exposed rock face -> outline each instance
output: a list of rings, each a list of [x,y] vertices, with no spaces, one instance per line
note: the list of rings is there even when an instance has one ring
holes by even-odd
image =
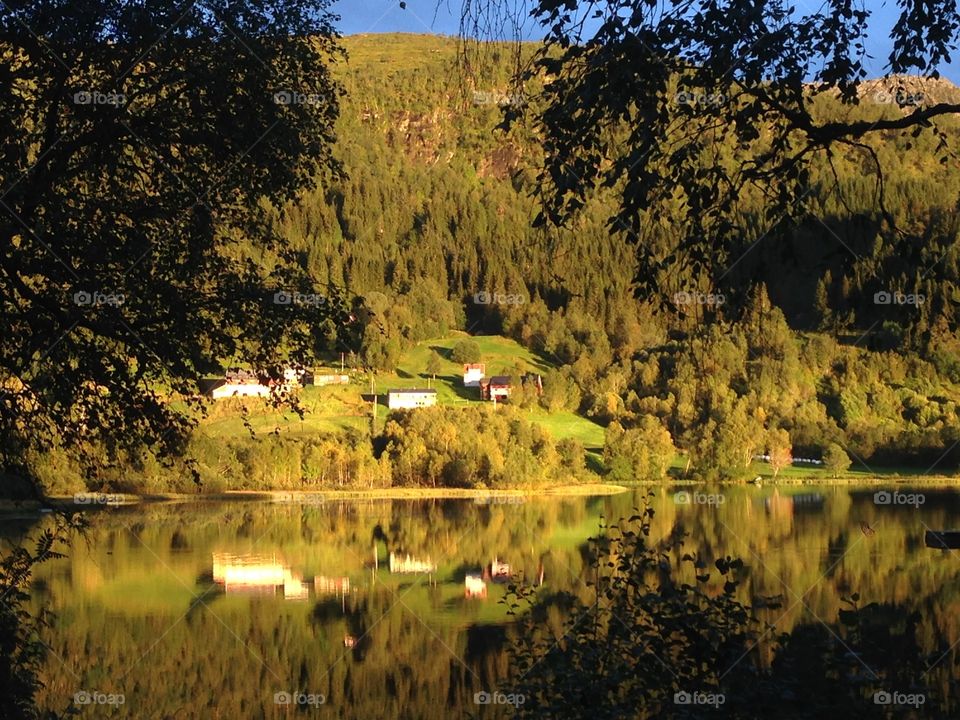
[[[875,102],[879,104],[889,104],[898,105],[908,110],[913,107],[934,105],[941,103],[960,103],[960,89],[951,82],[942,78],[934,79],[911,75],[894,75],[888,77],[864,81],[858,86],[858,96],[862,102]]]

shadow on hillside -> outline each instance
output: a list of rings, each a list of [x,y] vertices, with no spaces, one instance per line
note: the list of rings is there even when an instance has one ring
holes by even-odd
[[[434,351],[444,359],[450,362],[453,362],[452,355],[453,353],[452,348],[450,348],[434,345],[430,346],[430,350]]]
[[[462,376],[455,376],[438,376],[438,379],[447,382],[458,398],[474,401],[480,401],[480,387],[465,387],[463,384]]]

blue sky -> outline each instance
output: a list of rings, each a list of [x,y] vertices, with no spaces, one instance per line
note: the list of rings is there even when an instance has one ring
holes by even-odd
[[[455,35],[459,28],[460,0],[406,0],[406,9],[399,8],[399,0],[338,0],[332,9],[342,17],[338,27],[345,34],[401,32]],[[872,33],[868,43],[868,52],[875,57],[868,65],[871,77],[882,76],[891,45],[888,35],[896,20],[899,10],[893,0],[865,0],[872,13]],[[955,60],[950,66],[940,68],[942,75],[960,85],[960,73]],[[797,12],[809,12],[811,8],[819,6],[819,0],[796,0]],[[538,28],[528,18],[526,35],[530,39],[538,38]]]

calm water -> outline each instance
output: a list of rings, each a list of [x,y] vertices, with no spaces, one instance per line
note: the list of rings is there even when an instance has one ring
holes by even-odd
[[[105,508],[91,514],[92,529],[73,544],[69,557],[41,567],[34,596],[55,612],[42,703],[60,711],[80,692],[84,716],[153,718],[288,717],[300,711],[332,718],[413,718],[493,717],[505,714],[502,707],[475,705],[474,694],[508,685],[506,649],[511,631],[500,599],[506,588],[494,578],[502,563],[544,589],[586,592],[586,539],[596,532],[599,519],[629,516],[642,491],[617,496],[478,503],[473,500],[262,502]],[[960,528],[960,492],[925,487],[922,506],[876,505],[875,488],[825,487],[779,489],[746,487],[687,490],[689,503],[677,503],[672,490],[657,489],[655,532],[663,537],[680,525],[706,560],[725,555],[740,556],[749,568],[743,597],[784,595],[783,607],[763,614],[786,632],[799,623],[836,620],[841,596],[857,591],[866,600],[895,602],[922,613],[922,636],[931,648],[949,648],[960,639],[960,553],[925,549],[922,537],[926,528]],[[956,659],[950,650],[936,672],[949,672]],[[723,492],[723,504],[708,504],[710,493]]]

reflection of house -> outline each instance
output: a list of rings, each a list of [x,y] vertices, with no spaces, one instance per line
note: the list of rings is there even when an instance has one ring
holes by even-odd
[[[388,392],[388,407],[391,409],[408,409],[432,406],[437,404],[437,394],[435,389],[395,389]]]
[[[463,365],[463,383],[465,387],[479,387],[485,375],[485,365],[482,363],[470,363]]]
[[[429,559],[423,561],[412,557],[408,554],[402,557],[391,552],[389,556],[389,569],[391,573],[412,573],[421,574],[436,572],[436,564],[431,562]]]
[[[494,557],[490,566],[490,573],[491,577],[494,582],[504,582],[509,581],[511,573],[510,565],[499,561],[497,557]]]
[[[350,581],[349,577],[336,577],[316,576],[314,579],[314,587],[317,595],[342,595],[350,592]]]
[[[469,598],[480,597],[486,597],[487,593],[487,586],[480,575],[465,575],[465,597]]]
[[[791,516],[796,512],[807,510],[817,511],[822,509],[824,502],[824,495],[817,493],[803,493],[792,495],[780,495],[779,490],[775,490],[773,495],[764,499],[764,507],[769,514],[776,516]]]
[[[481,380],[479,385],[481,392],[481,399],[495,401],[493,402],[506,400],[509,396],[511,388],[511,381],[509,376],[493,376],[486,380]]]
[[[213,553],[213,582],[223,585],[226,593],[267,594],[277,594],[281,587],[285,599],[306,599],[309,593],[309,586],[303,582],[301,576],[292,572],[290,568],[285,567],[272,556],[252,555],[233,555],[222,553]]]

